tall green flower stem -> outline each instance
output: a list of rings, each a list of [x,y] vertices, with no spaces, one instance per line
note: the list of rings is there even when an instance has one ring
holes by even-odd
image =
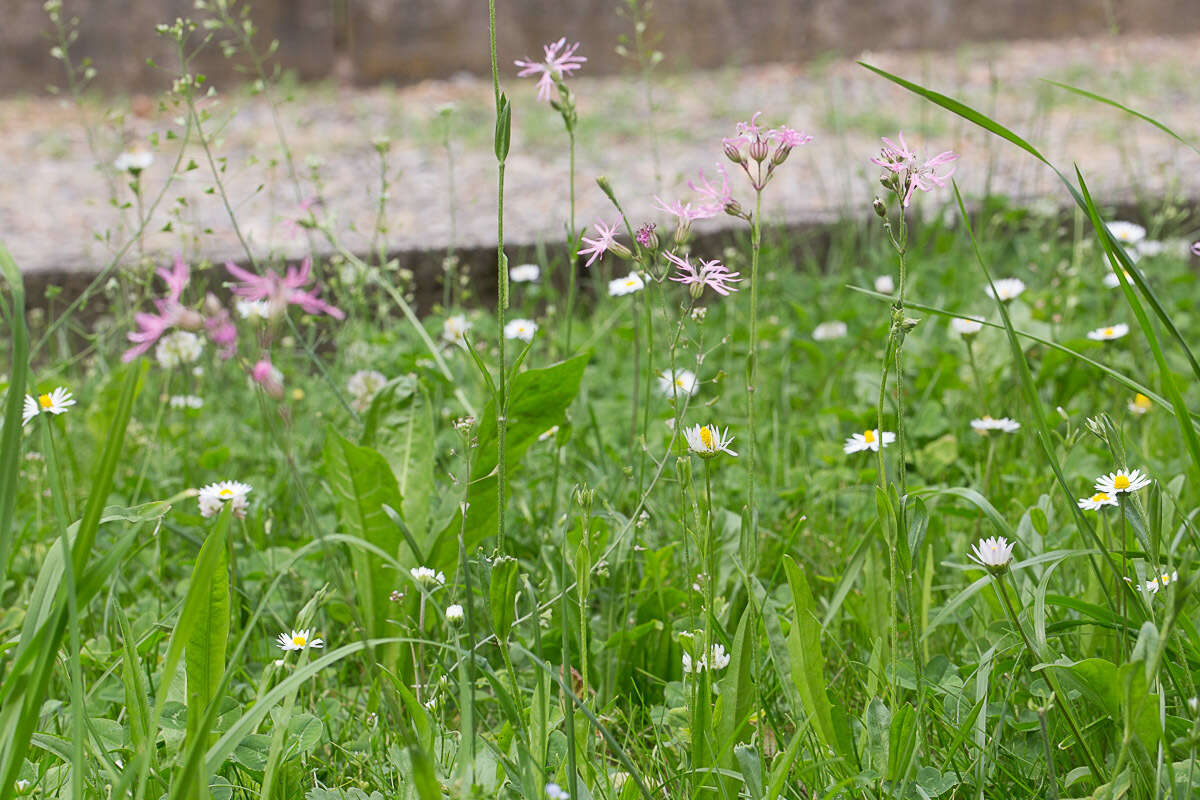
[[[750,309],[749,354],[746,377],[748,440],[747,459],[747,505],[750,529],[746,540],[754,546],[753,554],[757,555],[757,512],[755,494],[757,480],[756,455],[755,394],[757,390],[758,352],[757,314],[758,310],[759,262],[761,247],[761,213],[762,185],[761,179],[756,185],[755,210],[750,222],[751,228]],[[753,574],[756,564],[745,564],[746,571]],[[761,174],[761,161],[758,168]]]
[[[505,312],[508,306],[508,274],[503,235],[505,166],[509,149],[511,125],[511,104],[500,90],[497,58],[495,0],[489,0],[489,38],[491,65],[496,111],[495,150],[498,166],[497,201],[497,317],[499,374],[494,402],[496,410],[497,439],[497,548],[503,553],[505,541],[505,508],[507,472],[506,437],[508,406],[508,375],[505,353]]]

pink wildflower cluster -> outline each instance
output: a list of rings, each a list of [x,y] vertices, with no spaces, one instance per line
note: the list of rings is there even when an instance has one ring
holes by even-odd
[[[594,226],[596,233],[596,238],[581,237],[582,241],[589,246],[578,251],[577,255],[581,256],[586,255],[590,256],[584,266],[589,267],[607,252],[611,252],[623,259],[632,259],[632,252],[626,247],[615,240],[617,224],[609,225],[598,219]]]
[[[741,281],[740,273],[730,271],[718,260],[710,260],[698,259],[699,267],[692,265],[688,256],[681,258],[668,251],[664,256],[678,268],[678,273],[670,279],[687,285],[694,299],[699,299],[706,286],[722,296],[728,296],[732,291],[737,291],[737,287],[728,284]]]
[[[128,362],[147,352],[167,333],[175,328],[190,330],[206,329],[211,340],[220,347],[219,354],[222,359],[229,359],[236,351],[236,329],[222,322],[228,322],[228,313],[211,294],[206,298],[205,309],[207,316],[183,305],[182,295],[190,280],[190,269],[177,254],[171,269],[159,268],[156,273],[167,285],[167,296],[153,300],[158,313],[154,314],[142,312],[133,315],[138,330],[127,333],[127,339],[135,344],[123,353],[122,360]]]
[[[757,121],[763,112],[756,112],[749,121],[737,123],[735,136],[722,139],[725,156],[732,162],[742,167],[756,191],[760,191],[773,176],[775,168],[785,162],[794,148],[812,141],[813,137],[785,126],[773,129],[760,126]],[[752,161],[757,167],[751,172]],[[767,164],[765,172],[762,165]]]
[[[878,157],[872,157],[870,161],[886,170],[885,181],[893,181],[897,195],[902,197],[902,203],[905,208],[909,205],[913,192],[918,189],[928,192],[935,187],[944,187],[954,172],[955,166],[939,175],[937,170],[958,159],[959,155],[951,151],[945,151],[923,162],[919,160],[917,153],[909,148],[901,132],[896,143],[886,137],[882,139],[884,145]]]
[[[541,76],[537,83],[539,101],[547,102],[551,99],[551,95],[556,79],[561,80],[571,72],[578,70],[587,58],[574,55],[579,46],[578,42],[568,46],[565,37],[544,46],[544,61],[515,60],[514,64],[522,69],[517,73],[519,77]]]
[[[299,305],[306,313],[316,314],[325,313],[339,320],[345,318],[344,312],[318,298],[319,289],[305,289],[311,280],[311,259],[305,259],[299,269],[288,267],[284,276],[271,269],[262,277],[246,270],[229,261],[225,265],[228,272],[240,282],[232,289],[236,295],[252,300],[267,300],[269,313],[272,318],[282,314],[288,305]]]

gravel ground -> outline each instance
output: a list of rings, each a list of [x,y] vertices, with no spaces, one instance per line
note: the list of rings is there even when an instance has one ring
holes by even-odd
[[[922,150],[954,149],[963,155],[956,175],[968,195],[990,190],[1020,198],[1065,199],[1052,174],[1027,155],[871,74],[846,58],[815,62],[664,76],[654,84],[654,136],[650,135],[647,94],[636,80],[580,77],[572,82],[579,101],[578,221],[615,216],[593,179],[606,174],[633,220],[656,219],[652,197],[687,197],[686,180],[721,159],[720,138],[755,111],[815,135],[814,142],[796,151],[768,192],[766,214],[776,222],[803,223],[865,213],[876,188],[876,169],[867,163],[880,137],[902,129]],[[348,247],[373,252],[382,171],[373,139],[389,137],[386,247],[393,251],[495,245],[495,166],[491,145],[491,81],[465,78],[397,89],[314,86],[292,89],[280,107],[281,121],[300,176],[299,187],[288,176],[268,102],[236,90],[207,102],[221,177],[245,239],[257,258],[295,257],[307,249],[306,237],[289,222],[300,214],[298,200],[319,195],[318,215],[330,218]],[[1200,198],[1200,156],[1159,131],[1107,107],[1075,97],[1042,81],[1051,78],[1100,92],[1156,117],[1190,141],[1200,141],[1200,38],[1138,38],[1011,43],[945,52],[885,52],[864,54],[861,59],[984,109],[1032,142],[1062,170],[1077,162],[1099,198],[1153,209],[1164,195]],[[58,98],[0,100],[0,236],[25,272],[84,274],[107,267],[130,235],[137,212],[127,183],[110,165],[124,145],[158,140],[155,162],[142,177],[147,199],[162,193],[140,247],[155,262],[178,250],[194,261],[245,257],[202,150],[192,144],[181,158],[199,165],[168,180],[179,149],[178,112],[135,97],[77,107]],[[525,244],[562,237],[567,209],[567,141],[556,113],[536,101],[531,85],[509,69],[505,82],[516,108],[506,187],[505,240]],[[450,153],[442,143],[448,103]],[[137,245],[123,260],[136,263]]]

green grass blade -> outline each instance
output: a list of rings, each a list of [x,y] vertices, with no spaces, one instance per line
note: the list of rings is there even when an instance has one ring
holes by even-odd
[[[12,300],[8,316],[11,321],[11,349],[12,365],[3,418],[3,430],[0,434],[0,594],[5,584],[9,557],[12,550],[14,531],[12,523],[20,466],[23,403],[28,377],[28,354],[29,344],[25,318],[25,297],[23,281],[19,269],[4,246],[0,243],[0,272],[8,284]]]
[[[1108,105],[1147,122],[1170,136],[1180,143],[1200,154],[1200,149],[1163,123],[1152,117],[1120,103],[1112,99],[1068,84],[1048,79],[1043,79],[1046,83],[1083,97]]]

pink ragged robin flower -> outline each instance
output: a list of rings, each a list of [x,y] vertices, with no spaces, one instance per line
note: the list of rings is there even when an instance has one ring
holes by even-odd
[[[518,72],[518,77],[529,77],[540,74],[537,84],[539,101],[546,102],[550,100],[556,78],[563,79],[571,72],[578,70],[587,58],[573,55],[579,46],[578,42],[568,45],[564,36],[555,42],[544,45],[544,60],[540,62],[525,60],[517,60],[513,63],[522,69]]]
[[[886,137],[882,139],[884,144],[878,157],[872,157],[870,161],[896,176],[898,194],[902,194],[902,204],[907,208],[914,190],[929,191],[936,187],[944,187],[955,170],[954,166],[942,175],[937,174],[938,169],[958,159],[959,156],[951,151],[945,151],[921,163],[915,151],[909,149],[901,132],[896,143]]]
[[[643,225],[636,231],[635,240],[643,247],[652,250],[657,249],[658,243],[658,239],[655,231],[656,227],[655,223],[650,222]]]
[[[203,325],[203,318],[195,311],[181,305],[182,294],[190,279],[190,270],[178,254],[171,269],[159,268],[156,273],[168,286],[168,295],[154,301],[158,314],[136,313],[134,317],[138,330],[127,334],[127,339],[135,344],[121,355],[123,361],[128,362],[148,351],[167,332],[175,327],[195,329]]]
[[[724,152],[727,158],[742,167],[757,192],[761,191],[773,176],[774,169],[783,163],[795,147],[812,141],[812,137],[785,126],[770,130],[758,124],[758,118],[762,115],[762,111],[754,113],[750,121],[737,123],[735,136],[722,139]],[[743,216],[726,206],[725,210],[735,216]],[[750,163],[756,164],[756,168],[752,173]],[[765,161],[766,165],[765,173],[762,168]]]
[[[729,184],[727,172],[723,166],[718,164],[716,168],[721,177],[721,183],[719,187],[715,186],[707,179],[702,170],[699,174],[699,185],[689,180],[688,184],[689,188],[706,199],[705,203],[700,206],[707,216],[715,216],[721,213],[726,213],[730,205],[734,203]]]
[[[706,286],[723,296],[727,296],[738,288],[727,284],[740,282],[740,273],[732,273],[718,260],[707,261],[699,258],[699,267],[692,265],[689,257],[680,258],[673,253],[667,252],[665,257],[678,268],[677,275],[671,276],[671,280],[688,285],[693,298],[698,299]]]
[[[223,360],[227,360],[237,353],[237,329],[232,320],[228,310],[222,305],[215,295],[210,292],[206,297],[204,307],[207,315],[204,320],[204,326],[210,339],[218,348],[218,356]]]
[[[580,249],[577,255],[590,255],[585,265],[589,267],[606,252],[610,250],[622,257],[629,257],[630,253],[627,248],[615,241],[616,224],[609,226],[598,220],[594,226],[598,238],[592,239],[581,237],[582,241],[590,246]]]
[[[282,373],[273,365],[268,354],[254,364],[251,370],[251,378],[261,386],[265,393],[276,399],[281,399],[283,395]]]
[[[1200,240],[1191,245],[1190,249],[1192,254],[1200,257]]]
[[[685,203],[676,200],[673,204],[668,204],[659,197],[655,195],[656,207],[666,213],[675,216],[680,224],[687,224],[694,220],[710,218],[719,212],[711,212],[707,206],[694,206],[690,203]]]
[[[287,305],[294,304],[311,314],[325,313],[337,319],[345,319],[345,313],[317,297],[320,289],[305,289],[310,282],[311,260],[306,258],[298,269],[289,266],[283,276],[273,270],[268,270],[266,275],[260,276],[239,267],[230,261],[226,263],[226,270],[241,282],[232,289],[236,295],[252,300],[268,300],[269,316],[275,317],[283,313]]]

